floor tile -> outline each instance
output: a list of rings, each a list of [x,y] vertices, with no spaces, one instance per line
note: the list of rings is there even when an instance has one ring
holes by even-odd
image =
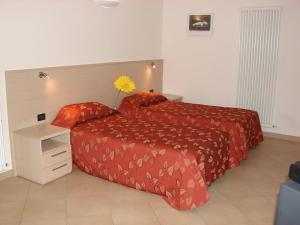
[[[271,203],[266,200],[265,198],[261,197],[255,197],[253,198],[241,199],[232,203],[243,213],[245,217],[252,221],[253,220],[258,220],[272,218],[274,217],[274,209]]]
[[[134,201],[136,200],[131,201],[119,199],[112,199],[110,202],[110,210],[112,214],[128,213],[132,213],[146,211],[152,211],[152,209],[149,203],[146,201],[140,200],[142,201]]]
[[[25,205],[23,216],[23,222],[41,222],[49,220],[51,220],[54,218],[57,220],[65,220],[66,216],[66,200],[64,199],[55,199],[53,200],[35,200],[27,201]]]
[[[67,216],[70,217],[76,217],[95,216],[101,214],[105,214],[110,213],[110,201],[106,197],[92,196],[94,197],[76,198],[68,198],[67,201]]]
[[[280,182],[270,177],[267,177],[267,176],[263,179],[262,179],[254,181],[248,183],[250,187],[254,189],[255,191],[261,195],[267,196],[268,195],[277,195],[279,192],[280,186]]]
[[[0,223],[13,223],[20,222],[21,220],[24,207],[25,203],[24,201],[17,201],[19,202],[14,202],[0,203]]]
[[[233,179],[231,180],[225,178],[227,177],[224,177],[222,181],[223,181],[219,186],[218,192],[230,201],[240,199],[246,198],[255,197],[259,195],[255,190],[246,183],[240,180]]]
[[[225,225],[237,223],[247,222],[248,220],[235,206],[229,203],[208,203],[208,204],[196,210],[198,211],[198,212],[206,223],[206,224],[213,225]]]
[[[247,183],[252,182],[256,182],[256,181],[264,179],[268,174],[266,170],[263,170],[259,167],[254,167],[253,164],[255,163],[251,163],[251,165],[245,165],[246,162],[249,162],[247,161],[246,160],[244,164],[244,161],[241,166],[228,171],[228,172],[224,178],[228,177],[233,176],[233,179],[237,179],[243,181]],[[255,164],[256,166],[256,161]]]
[[[107,214],[100,214],[96,216],[82,217],[76,217],[68,218],[67,221],[67,225],[114,225],[112,221],[112,218],[110,214],[109,213]]]
[[[198,214],[196,210],[183,211],[179,211],[171,208],[167,209],[161,209],[155,210],[155,212],[161,225],[206,225],[202,217]]]
[[[160,224],[153,211],[142,211],[140,212],[134,212],[126,213],[112,214],[113,222],[114,225],[160,225]]]
[[[265,218],[267,219],[256,220],[251,222],[252,225],[274,225],[275,223],[274,219],[272,218]]]
[[[159,223],[155,214],[150,205],[147,201],[142,201],[138,202],[120,202],[117,204],[112,204],[111,208],[111,212],[114,224],[115,225],[142,225],[142,224],[146,225],[151,224],[155,225],[159,225]]]
[[[67,176],[66,180],[67,190],[67,196],[71,198],[76,197],[84,197],[102,195],[108,192],[108,181],[95,177],[90,176],[82,172],[75,168],[74,172]]]
[[[7,179],[0,182],[0,186],[5,185],[13,185],[17,184],[15,185],[22,184],[27,184],[31,183],[31,182],[23,178],[16,176],[18,177],[12,177]]]
[[[23,222],[19,225],[67,225],[66,222],[66,220],[65,219],[61,220],[60,220],[52,219],[54,220],[50,220],[36,221],[31,221]]]
[[[216,183],[211,186],[208,190],[209,194],[209,203],[224,203],[228,202],[228,199],[221,193],[220,193],[219,189],[221,188],[219,183],[216,182]]]
[[[22,201],[26,200],[29,188],[29,184],[27,183],[23,183],[25,184],[11,184],[1,185],[0,188],[0,202],[17,201]]]
[[[20,225],[20,223],[0,223],[0,225]]]
[[[65,198],[66,196],[66,182],[65,178],[62,178],[60,179],[44,185],[41,185],[33,183],[30,186],[28,196],[28,200],[37,200],[50,199]]]

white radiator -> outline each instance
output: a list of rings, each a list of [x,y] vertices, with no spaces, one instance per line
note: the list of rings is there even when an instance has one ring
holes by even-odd
[[[274,126],[274,112],[276,92],[278,57],[279,41],[281,18],[281,8],[277,7],[270,7],[266,8],[243,8],[241,11],[241,23],[240,46],[240,53],[239,74],[237,102],[238,107],[250,109],[258,111],[262,125],[266,127],[270,127]]]

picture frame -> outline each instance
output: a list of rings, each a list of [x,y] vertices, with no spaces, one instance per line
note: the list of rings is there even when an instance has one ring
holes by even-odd
[[[195,13],[197,14],[188,14],[188,34],[191,35],[197,35],[208,36],[212,35],[213,29],[213,21],[214,17],[212,13],[207,13],[199,14]]]

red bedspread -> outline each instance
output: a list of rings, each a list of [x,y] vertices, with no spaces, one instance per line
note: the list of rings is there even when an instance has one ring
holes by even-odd
[[[257,112],[249,110],[236,108],[222,107],[204,105],[170,101],[162,101],[157,104],[151,104],[147,106],[143,106],[141,104],[148,105],[140,102],[147,100],[148,96],[136,94],[125,98],[123,100],[119,110],[122,114],[132,118],[140,118],[148,120],[179,125],[190,125],[203,128],[217,128],[230,134],[229,139],[229,166],[232,168],[240,165],[240,161],[248,158],[248,149],[254,147],[263,141],[263,137],[259,117]]]
[[[73,159],[74,163],[81,169],[90,174],[137,189],[162,195],[169,204],[176,209],[185,210],[197,207],[207,202],[208,198],[207,186],[224,174],[228,166],[228,138],[226,133],[215,129],[199,129],[188,126],[178,126],[140,120],[133,120],[120,115],[114,115],[103,119],[94,120],[75,126],[71,131],[71,139]]]

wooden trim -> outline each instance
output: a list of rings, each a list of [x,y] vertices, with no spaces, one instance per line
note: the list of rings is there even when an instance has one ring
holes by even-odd
[[[0,173],[0,181],[2,181],[8,178],[15,176],[14,171],[15,170],[8,170],[10,171],[5,171],[7,172]]]
[[[277,139],[288,141],[296,142],[300,142],[300,137],[296,136],[285,135],[283,134],[279,134],[268,132],[264,132],[263,135],[264,133],[264,137],[272,138]]]

